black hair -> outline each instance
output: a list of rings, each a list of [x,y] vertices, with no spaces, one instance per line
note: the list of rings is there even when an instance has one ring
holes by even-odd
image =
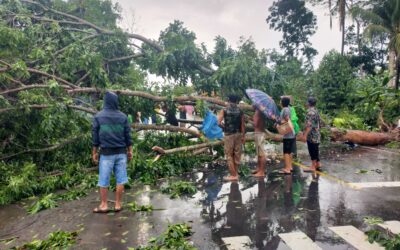
[[[240,99],[240,97],[238,95],[234,94],[229,94],[228,97],[228,101],[233,103],[237,103],[235,104],[239,103]]]
[[[282,97],[281,99],[281,103],[283,107],[288,107],[290,103],[290,98],[288,97]]]
[[[314,107],[315,106],[317,102],[316,98],[312,97],[309,97],[307,103],[308,101],[308,105]]]

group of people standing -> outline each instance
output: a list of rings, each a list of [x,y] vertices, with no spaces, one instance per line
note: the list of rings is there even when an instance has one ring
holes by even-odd
[[[292,167],[292,161],[293,155],[297,154],[296,143],[296,138],[307,143],[308,148],[312,163],[309,169],[304,171],[313,172],[317,170],[321,170],[321,166],[319,156],[319,145],[321,138],[320,130],[321,124],[320,114],[316,108],[316,100],[313,96],[307,99],[307,113],[305,119],[305,128],[304,132],[300,132],[296,129],[297,123],[297,116],[295,110],[290,105],[291,98],[287,96],[282,96],[280,102],[282,109],[279,117],[272,116],[276,127],[282,126],[286,124],[287,129],[282,132],[283,140],[283,148],[284,168],[279,171],[280,174],[291,174],[293,170]],[[224,150],[230,175],[224,178],[225,181],[237,181],[239,178],[238,170],[240,164],[242,144],[244,144],[246,139],[245,134],[245,115],[240,109],[238,105],[240,98],[236,95],[230,95],[228,98],[228,107],[219,112],[218,121],[219,126],[223,128],[224,132]],[[266,165],[266,153],[264,149],[265,133],[265,126],[266,118],[260,109],[253,105],[255,112],[253,117],[254,135],[254,140],[257,157],[257,167],[253,172],[253,176],[258,177],[264,177]]]
[[[122,195],[124,188],[124,184],[128,182],[126,166],[128,160],[132,159],[132,146],[130,122],[127,116],[118,110],[118,96],[112,92],[106,92],[104,99],[104,105],[103,110],[94,116],[92,130],[92,160],[99,165],[99,179],[98,184],[100,188],[101,204],[92,211],[98,213],[108,212],[107,195],[111,174],[114,173],[116,180],[116,195],[114,212],[122,211]],[[230,95],[228,99],[229,105],[220,112],[217,119],[209,112],[205,118],[206,123],[202,125],[201,130],[209,131],[205,135],[218,139],[222,138],[222,129],[224,133],[224,149],[230,175],[224,178],[225,181],[235,181],[239,180],[238,171],[242,152],[242,145],[246,142],[245,129],[245,116],[238,106],[240,99],[237,95]],[[297,135],[300,139],[307,142],[312,164],[309,171],[315,171],[321,167],[319,159],[320,125],[320,117],[316,107],[316,98],[310,97],[307,102],[308,108],[304,133]],[[281,103],[282,109],[280,117],[272,117],[278,127],[286,123],[291,124],[290,129],[283,134],[283,152],[286,166],[279,172],[283,174],[290,174],[292,170],[292,155],[295,151],[296,139],[296,132],[292,123],[293,116],[290,107],[290,97],[281,97]],[[253,174],[257,177],[265,177],[266,155],[264,148],[266,118],[260,110],[254,106],[255,112],[253,117],[254,131],[254,138],[258,159],[257,167]],[[163,106],[163,110],[166,114],[166,121],[178,125],[174,112],[170,111],[167,106]],[[188,110],[179,109],[183,112]]]

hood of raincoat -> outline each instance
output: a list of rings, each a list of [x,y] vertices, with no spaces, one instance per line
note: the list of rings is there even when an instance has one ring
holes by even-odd
[[[108,91],[105,94],[104,99],[104,103],[103,105],[104,109],[111,110],[118,110],[118,95],[112,92]]]

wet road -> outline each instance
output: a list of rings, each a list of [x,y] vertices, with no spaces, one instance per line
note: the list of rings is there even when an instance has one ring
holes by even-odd
[[[155,187],[139,186],[127,191],[124,202],[135,200],[140,204],[151,204],[156,208],[165,209],[148,213],[135,213],[125,210],[117,214],[92,214],[91,209],[97,205],[98,195],[95,191],[81,200],[63,203],[57,208],[43,211],[35,215],[28,215],[23,207],[23,203],[0,207],[0,238],[20,237],[8,245],[0,242],[0,249],[7,249],[36,238],[43,239],[51,232],[59,229],[69,231],[81,229],[75,249],[125,249],[147,243],[148,239],[161,233],[168,223],[188,222],[193,228],[194,234],[191,239],[198,249],[217,249],[224,248],[222,238],[234,236],[247,236],[252,240],[249,249],[289,249],[277,234],[299,231],[304,233],[322,249],[354,249],[329,229],[330,226],[351,225],[364,232],[368,227],[363,221],[364,216],[376,216],[386,220],[400,220],[400,187],[357,189],[342,182],[377,182],[400,181],[400,155],[382,150],[362,148],[346,151],[324,148],[321,161],[328,176],[316,176],[303,172],[301,168],[295,167],[294,175],[278,176],[272,172],[283,164],[268,165],[268,177],[264,179],[257,179],[250,177],[243,178],[237,183],[223,183],[222,178],[227,170],[222,166],[214,165],[207,166],[204,170],[187,175],[186,178],[196,182],[199,191],[192,198],[172,200],[167,196],[157,192]],[[304,146],[299,146],[299,157],[305,165],[309,164]],[[249,166],[254,166],[254,162],[250,160]]]

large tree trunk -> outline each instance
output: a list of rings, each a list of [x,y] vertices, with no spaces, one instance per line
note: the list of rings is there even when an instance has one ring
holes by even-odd
[[[385,133],[371,132],[359,130],[340,130],[336,128],[331,128],[331,136],[330,136],[333,141],[347,141],[361,145],[371,146],[382,145],[387,143],[391,141],[399,141],[399,131],[391,133]]]
[[[396,75],[395,79],[394,86],[395,89],[399,89],[400,73],[400,59],[398,54],[396,57]]]
[[[395,77],[396,73],[396,54],[395,50],[391,49],[389,51],[389,65],[388,65],[390,81],[389,82],[389,87],[393,87],[394,88],[396,84],[395,85],[396,81]]]

